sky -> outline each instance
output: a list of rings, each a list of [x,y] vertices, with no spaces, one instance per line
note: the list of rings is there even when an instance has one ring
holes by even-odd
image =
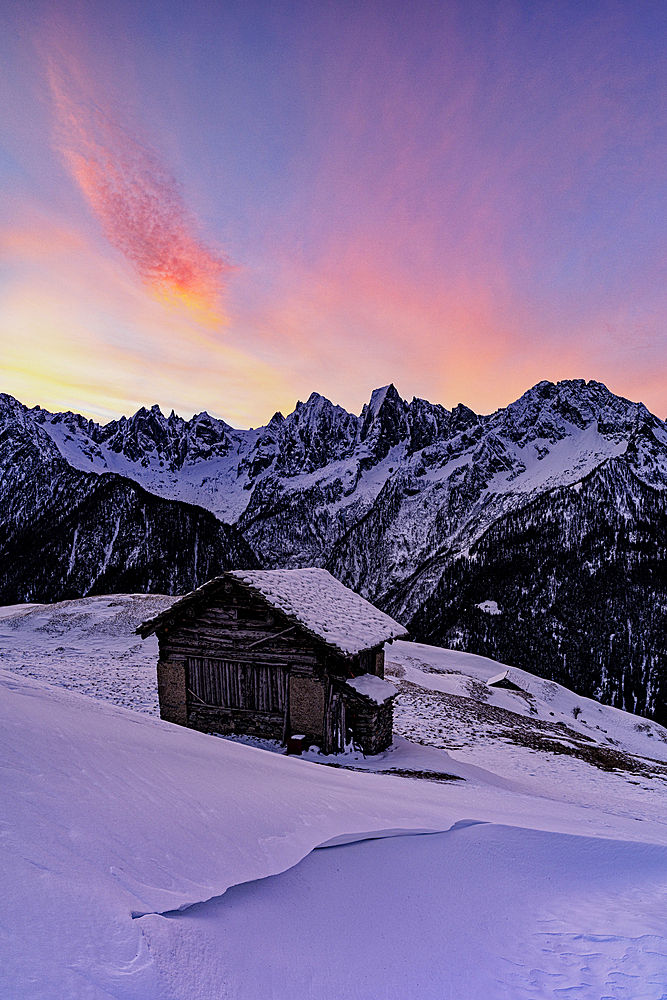
[[[185,417],[205,409],[237,426],[257,426],[316,391],[357,413],[374,388],[393,381],[401,394],[490,413],[543,379],[591,378],[667,417],[667,6],[648,0],[587,1],[451,0],[292,2],[169,0],[3,1],[0,36],[0,390],[53,410],[71,409],[104,420],[156,403]]]

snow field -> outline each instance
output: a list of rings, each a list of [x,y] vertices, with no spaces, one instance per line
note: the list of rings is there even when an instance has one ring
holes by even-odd
[[[139,711],[159,716],[156,679],[157,641],[153,636],[143,642],[133,632],[140,622],[159,613],[175,602],[176,598],[159,595],[135,594],[84,598],[50,605],[18,605],[0,608],[0,667]]]
[[[553,724],[563,723],[581,737],[611,747],[621,747],[624,751],[649,757],[667,763],[667,730],[657,723],[581,696],[554,682],[513,667],[506,668],[509,680],[521,688],[519,692],[501,688],[489,688],[486,683],[498,675],[501,664],[485,657],[418,643],[397,641],[386,649],[386,674],[394,679],[399,677],[425,689],[474,699],[519,715]]]
[[[151,639],[140,652],[131,629],[174,599],[142,595],[118,595],[0,611],[0,723],[3,735],[0,751],[0,996],[33,1000],[63,996],[77,1000],[208,1000],[213,997],[340,1000],[516,1000],[658,1000],[667,996],[667,934],[663,895],[667,886],[667,828],[662,763],[667,757],[662,727],[580,698],[564,688],[509,668],[525,695],[485,686],[501,665],[480,657],[397,641],[387,649],[387,672],[398,688],[399,731],[413,730],[413,742],[397,737],[393,749],[372,759],[354,753],[330,760],[314,752],[295,759],[174,726],[152,716],[155,655]],[[621,750],[655,772],[607,771],[578,757],[534,748],[528,727],[565,721],[581,744]],[[420,781],[362,770],[440,777]],[[333,840],[346,845],[312,850]],[[112,703],[124,697],[135,710]],[[565,732],[562,745],[579,745]]]

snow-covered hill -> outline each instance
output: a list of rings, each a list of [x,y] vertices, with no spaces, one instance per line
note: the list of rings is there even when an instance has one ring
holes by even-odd
[[[513,404],[490,415],[479,415],[461,404],[450,411],[421,399],[404,402],[393,385],[376,390],[358,417],[314,393],[285,418],[277,413],[266,427],[242,432],[202,412],[188,421],[154,407],[103,427],[72,413],[52,414],[0,396],[0,422],[5,429],[3,506],[6,511],[5,573],[0,600],[42,600],[119,589],[185,591],[217,566],[255,562],[264,567],[326,566],[336,577],[407,625],[413,637],[486,655],[522,667],[529,663],[551,678],[608,703],[667,723],[667,648],[663,608],[667,608],[667,427],[643,406],[614,395],[598,382],[538,383]],[[24,568],[17,552],[28,545],[38,554],[35,562]],[[138,545],[144,519],[150,524],[150,552]],[[15,476],[26,451],[32,454],[28,476]],[[85,514],[84,548],[75,536],[76,522]],[[493,601],[500,612],[492,617],[479,609]],[[117,568],[133,559],[132,573],[121,576]],[[78,572],[70,573],[70,559],[79,560]],[[93,544],[96,525],[103,538]]]
[[[411,1000],[506,1000],[576,996],[590,1000],[660,1000],[667,981],[667,933],[663,889],[667,878],[667,732],[657,725],[587,700],[524,671],[509,668],[510,690],[487,684],[505,669],[486,658],[397,641],[388,649],[388,669],[400,690],[397,719],[401,732],[392,750],[371,759],[352,753],[333,761],[314,753],[294,759],[164,723],[153,715],[152,641],[140,651],[130,630],[143,615],[169,602],[157,596],[115,595],[46,606],[3,608],[0,673],[0,823],[3,864],[0,868],[0,995],[31,1000],[64,996],[84,1000],[209,1000],[214,997],[370,1000],[397,996]]]
[[[367,763],[361,755],[323,757],[319,752],[307,756],[314,761],[359,768],[437,771],[442,762],[440,751],[425,751],[425,746],[456,751],[461,760],[486,767],[492,754],[494,771],[516,781],[520,775],[530,793],[538,793],[546,773],[544,764],[538,783],[531,781],[535,770],[534,751],[540,751],[548,762],[549,780],[557,780],[564,793],[570,772],[575,774],[579,798],[585,784],[597,795],[601,771],[616,778],[618,803],[628,795],[627,814],[633,814],[635,798],[645,791],[659,791],[657,800],[650,795],[641,809],[659,818],[666,802],[662,793],[667,783],[667,730],[658,724],[580,696],[558,684],[481,656],[398,640],[386,647],[386,674],[400,690],[395,709],[395,733],[404,739],[391,751]],[[138,624],[169,606],[175,598],[162,595],[118,595],[85,598],[48,605],[13,606],[0,609],[0,667],[24,677],[42,681],[154,716],[159,716],[156,680],[157,642],[153,636],[143,642],[133,633]],[[505,671],[516,689],[490,686],[486,682]],[[282,753],[282,747],[269,741],[246,739],[248,743]],[[405,738],[422,747],[406,746]]]

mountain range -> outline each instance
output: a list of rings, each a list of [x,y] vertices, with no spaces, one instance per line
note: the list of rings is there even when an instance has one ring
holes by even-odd
[[[603,702],[667,723],[667,588],[666,575],[667,425],[644,406],[615,395],[599,382],[541,382],[508,407],[483,416],[460,404],[451,411],[422,399],[403,400],[393,385],[375,390],[358,417],[315,393],[286,417],[277,412],[265,427],[241,431],[203,412],[187,420],[153,407],[102,426],[76,413],[51,413],[0,394],[0,603],[43,602],[110,592],[186,592],[225,568],[322,566],[406,625],[415,640],[483,654],[545,676]]]

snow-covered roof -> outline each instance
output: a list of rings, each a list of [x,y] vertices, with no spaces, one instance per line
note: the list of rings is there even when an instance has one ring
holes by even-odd
[[[260,595],[274,607],[301,624],[310,632],[345,655],[352,655],[392,639],[408,635],[404,627],[333,577],[327,570],[316,568],[303,569],[231,571],[227,573]]]
[[[206,592],[219,589],[226,579],[232,578],[255,593],[267,603],[327,645],[346,656],[351,656],[390,640],[407,636],[407,630],[399,623],[334,578],[327,570],[317,568],[269,570],[234,570],[212,580],[174,604],[171,609],[143,623],[136,631],[145,638],[166,622],[179,607],[205,598]]]
[[[398,693],[397,688],[392,684],[373,674],[366,673],[353,678],[348,679],[346,683],[358,693],[366,697],[377,704],[381,705]]]
[[[510,670],[507,669],[502,672],[490,678],[486,681],[487,686],[495,687],[497,686],[509,688],[513,688],[517,690],[522,690],[521,688],[510,675]]]

